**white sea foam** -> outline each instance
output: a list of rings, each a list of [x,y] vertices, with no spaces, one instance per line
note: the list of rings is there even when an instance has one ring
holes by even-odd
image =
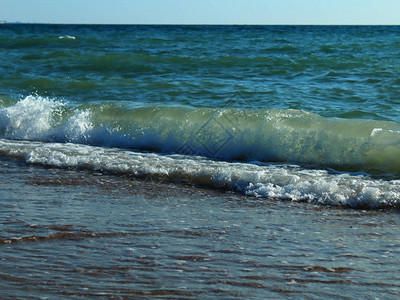
[[[59,39],[70,39],[74,40],[77,38],[74,36],[67,35],[65,36],[59,36]]]
[[[16,139],[21,139],[40,140],[48,137],[56,124],[54,118],[61,113],[61,109],[65,105],[61,102],[52,100],[48,98],[37,96],[28,96],[12,106],[0,109],[0,121],[1,131],[5,138]]]
[[[372,137],[378,134],[378,133],[383,131],[383,129],[381,128],[374,128],[371,132],[370,136]]]
[[[196,156],[168,155],[161,155],[153,153],[142,153],[113,148],[98,147],[66,143],[48,143],[5,140],[0,140],[0,153],[4,156],[20,157],[29,163],[66,168],[83,168],[95,171],[109,172],[117,174],[125,174],[145,178],[150,176],[161,181],[173,179],[214,188],[221,188],[239,192],[251,196],[270,199],[285,199],[293,201],[304,201],[329,205],[341,205],[353,207],[367,207],[371,208],[393,206],[398,206],[400,202],[400,180],[376,179],[360,174],[330,172],[326,170],[306,169],[296,165],[281,164],[239,163],[216,161]]]
[[[73,116],[69,118],[62,131],[65,132],[65,136],[67,141],[85,143],[90,137],[90,132],[93,130],[94,126],[91,120],[91,113],[88,109],[83,111],[76,111]]]
[[[68,110],[64,102],[51,99],[46,97],[36,96],[29,96],[19,101],[14,105],[0,109],[0,132],[3,137],[8,139],[29,140],[49,141],[76,142],[82,143],[87,142],[94,127],[91,121],[91,112],[88,110],[82,110],[68,111],[71,115],[66,119],[63,118],[63,114],[67,114]]]

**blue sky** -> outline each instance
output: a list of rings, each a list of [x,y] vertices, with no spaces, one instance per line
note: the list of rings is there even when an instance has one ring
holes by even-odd
[[[400,0],[0,0],[0,20],[41,23],[84,23],[127,24],[396,24],[400,24]]]

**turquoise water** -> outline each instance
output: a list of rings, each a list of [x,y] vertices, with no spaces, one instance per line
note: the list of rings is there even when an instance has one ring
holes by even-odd
[[[1,297],[83,297],[234,298],[360,297],[367,294],[376,297],[399,295],[400,285],[394,269],[399,241],[397,215],[400,199],[400,157],[399,80],[400,26],[143,26],[0,24],[0,194],[0,245],[2,249],[0,277]]]
[[[398,68],[399,28],[382,26],[287,26],[81,26],[1,25],[1,42],[2,72],[1,91],[5,96],[25,96],[35,93],[79,104],[88,103],[116,102],[131,107],[157,105],[167,106],[259,108],[298,109],[328,117],[361,118],[398,121],[397,88],[400,83],[397,76]]]

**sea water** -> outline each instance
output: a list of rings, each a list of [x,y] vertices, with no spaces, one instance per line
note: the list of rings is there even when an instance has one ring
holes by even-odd
[[[0,242],[1,249],[0,294],[6,297],[92,297],[227,298],[346,297],[398,295],[400,283],[395,272],[399,242],[397,212],[400,202],[400,156],[399,81],[400,27],[391,26],[140,26],[1,24],[0,29],[0,177],[1,181]]]

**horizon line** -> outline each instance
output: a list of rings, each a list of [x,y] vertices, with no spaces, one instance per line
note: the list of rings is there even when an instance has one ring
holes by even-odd
[[[303,23],[275,23],[269,24],[265,23],[261,24],[253,23],[80,23],[48,22],[32,22],[10,21],[0,20],[0,25],[8,24],[35,25],[118,25],[127,26],[131,25],[135,26],[139,25],[158,26],[400,26],[400,24],[337,24],[333,23],[331,24],[321,24],[309,23],[311,24]]]

